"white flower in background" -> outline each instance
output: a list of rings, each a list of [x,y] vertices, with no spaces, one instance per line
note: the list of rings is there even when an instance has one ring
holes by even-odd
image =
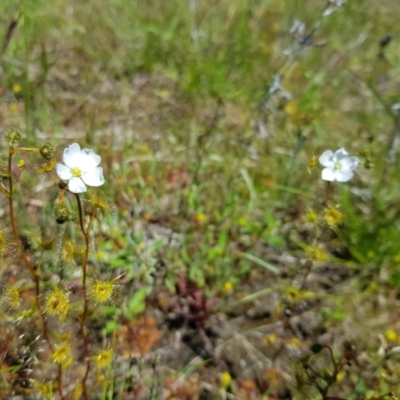
[[[322,171],[322,179],[326,181],[331,181],[346,182],[350,180],[353,176],[355,170],[359,163],[359,158],[354,156],[349,156],[348,152],[343,148],[341,148],[335,152],[328,150],[324,151],[319,158],[321,165],[325,167]]]
[[[329,0],[329,3],[334,5],[338,7],[343,6],[345,4],[346,0]]]
[[[299,20],[295,20],[292,25],[291,29],[290,29],[289,33],[294,35],[303,36],[305,35],[306,27],[305,23]]]
[[[328,0],[328,5],[332,5],[331,6],[326,8],[323,13],[322,16],[324,17],[328,16],[334,12],[346,3],[346,0]]]
[[[101,163],[101,157],[93,152],[91,149],[81,149],[78,143],[74,143],[64,150],[63,157],[63,164],[57,162],[56,169],[57,175],[64,181],[68,182],[68,189],[73,193],[83,193],[87,191],[86,186],[98,187],[104,184],[103,168],[97,166]]]

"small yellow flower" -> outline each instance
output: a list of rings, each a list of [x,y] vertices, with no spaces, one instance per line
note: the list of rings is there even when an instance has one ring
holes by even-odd
[[[309,246],[306,251],[309,259],[313,261],[326,261],[328,260],[328,256],[326,252],[324,250],[317,246]]]
[[[346,372],[344,371],[342,371],[338,373],[337,376],[336,382],[338,382],[338,383],[342,381],[343,381],[343,380],[346,376]]]
[[[271,333],[263,339],[263,342],[266,344],[271,345],[275,344],[278,339],[277,335],[275,333]]]
[[[196,215],[196,219],[199,224],[201,225],[205,223],[207,219],[207,218],[206,214],[202,213],[197,213]]]
[[[324,218],[326,222],[330,227],[334,227],[340,224],[343,220],[345,216],[344,214],[339,211],[339,207],[337,206],[332,206],[324,209]]]
[[[21,159],[17,162],[17,164],[18,168],[22,169],[25,168],[25,160]]]
[[[16,83],[15,82],[12,86],[12,91],[16,94],[21,92],[22,90],[22,88],[20,84]]]
[[[55,347],[51,355],[52,360],[56,363],[60,364],[64,367],[67,368],[71,365],[73,360],[72,357],[71,349],[70,345],[66,342],[65,342]]]
[[[300,340],[296,337],[291,337],[293,338],[289,338],[286,343],[289,347],[290,346],[297,348],[301,348],[302,346],[302,344]]]
[[[385,337],[389,342],[393,342],[397,341],[398,337],[398,334],[393,330],[387,330],[385,333]]]
[[[225,372],[220,375],[220,381],[222,385],[225,389],[229,389],[231,387],[232,383],[232,379],[231,375],[227,372]]]
[[[44,311],[48,314],[53,315],[57,315],[61,321],[65,320],[67,316],[70,306],[69,297],[69,293],[62,290],[57,286],[53,290],[47,297],[46,299]]]
[[[91,292],[91,296],[94,301],[98,303],[103,303],[107,302],[111,300],[114,294],[115,288],[115,284],[114,286],[113,281],[102,281],[96,280],[93,285],[92,288]]]
[[[248,222],[246,218],[242,217],[243,218],[240,218],[238,222],[239,222],[239,225],[243,227],[247,225]]]
[[[233,286],[232,282],[228,281],[224,283],[224,289],[225,293],[231,293],[233,290]]]
[[[94,357],[93,355],[93,360],[98,370],[99,369],[104,369],[110,366],[112,362],[113,356],[113,350],[111,349],[105,349],[107,350],[102,350],[98,352]]]

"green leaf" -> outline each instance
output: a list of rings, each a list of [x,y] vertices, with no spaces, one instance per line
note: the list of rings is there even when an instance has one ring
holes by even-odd
[[[250,261],[251,261],[267,269],[273,273],[279,275],[280,273],[279,269],[271,264],[255,256],[248,253],[241,253],[243,257],[244,257]]]
[[[137,291],[129,301],[127,308],[127,317],[131,318],[145,310],[145,302],[147,294],[147,290],[146,288],[142,288]]]

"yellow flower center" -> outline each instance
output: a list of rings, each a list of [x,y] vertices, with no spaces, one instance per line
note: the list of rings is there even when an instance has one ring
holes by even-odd
[[[76,168],[72,168],[71,170],[73,177],[79,177],[77,178],[81,177],[82,173],[80,169]]]
[[[334,165],[334,169],[337,170],[343,169],[342,168],[342,164],[341,166],[340,162],[336,162]]]

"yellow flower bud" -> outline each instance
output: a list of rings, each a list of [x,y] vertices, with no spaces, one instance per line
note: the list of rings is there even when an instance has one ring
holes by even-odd
[[[25,168],[25,161],[22,159],[20,159],[17,164],[18,168],[22,169]]]

